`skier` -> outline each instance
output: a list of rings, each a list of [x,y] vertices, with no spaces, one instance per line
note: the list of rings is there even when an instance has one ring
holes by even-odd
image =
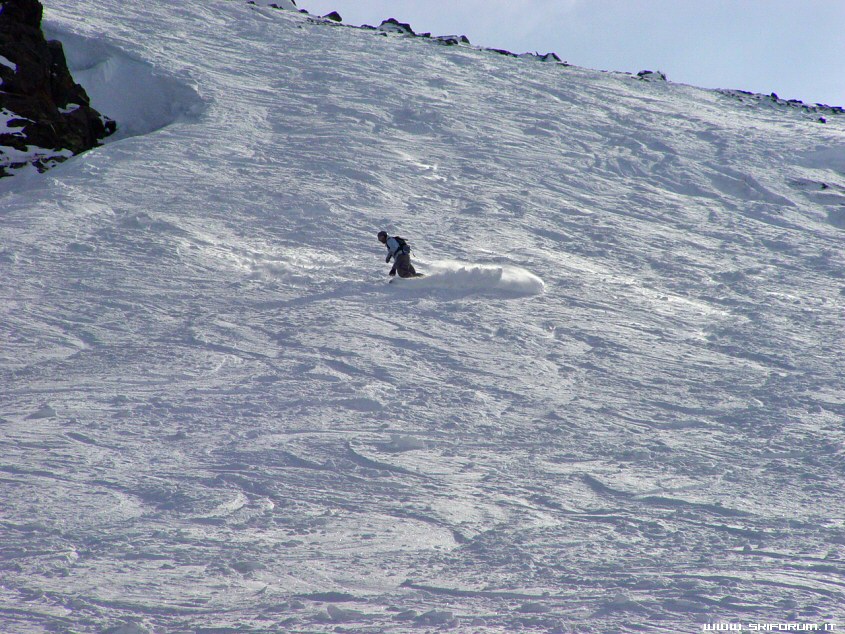
[[[381,243],[386,245],[388,252],[385,262],[389,263],[393,258],[394,264],[389,273],[390,276],[394,276],[398,273],[401,278],[422,277],[422,274],[417,273],[411,262],[410,258],[411,248],[404,239],[398,236],[391,237],[384,231],[378,232],[378,239]]]

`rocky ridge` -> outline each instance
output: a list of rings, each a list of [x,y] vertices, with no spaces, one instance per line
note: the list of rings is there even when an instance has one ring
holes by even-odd
[[[367,25],[356,26],[343,23],[342,17],[336,10],[324,16],[310,16],[311,22],[337,25],[376,32],[381,35],[395,35],[429,40],[437,44],[453,46],[466,46],[487,52],[515,58],[530,59],[545,62],[552,62],[564,67],[571,65],[554,52],[543,54],[538,52],[518,54],[505,49],[473,46],[466,35],[447,35],[435,36],[428,32],[417,33],[410,24],[402,22],[392,17],[382,21],[378,27]],[[845,107],[828,105],[820,103],[808,104],[796,99],[787,100],[779,98],[775,92],[768,95],[735,89],[723,89],[716,91],[725,96],[733,98],[750,106],[771,105],[812,115],[818,115],[819,123],[827,123],[826,116],[837,116],[845,114]],[[629,73],[621,73],[642,81],[657,81],[668,82],[666,74],[661,71],[643,70],[635,74]],[[278,9],[295,10],[308,14],[306,10],[297,8],[294,0],[287,0],[286,4],[270,3],[265,6]],[[254,0],[249,0],[249,4],[259,4]]]

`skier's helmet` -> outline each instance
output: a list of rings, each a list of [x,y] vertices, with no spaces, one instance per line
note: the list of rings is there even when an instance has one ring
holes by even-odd
[[[386,231],[380,231],[377,235],[379,241],[384,243],[387,239],[388,235]]]

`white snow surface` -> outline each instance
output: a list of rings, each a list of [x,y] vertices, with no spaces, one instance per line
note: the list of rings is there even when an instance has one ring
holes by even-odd
[[[329,632],[698,632],[709,623],[845,624],[845,411],[843,305],[845,301],[845,120],[789,108],[755,107],[713,91],[525,59],[312,21],[303,14],[229,0],[196,3],[47,0],[46,19],[64,37],[79,79],[123,128],[120,138],[46,172],[0,180],[0,532],[0,631],[13,633]],[[388,285],[380,228],[409,238],[422,278]]]
[[[0,55],[0,65],[7,67],[11,69],[15,72],[17,72],[17,65],[4,56]]]

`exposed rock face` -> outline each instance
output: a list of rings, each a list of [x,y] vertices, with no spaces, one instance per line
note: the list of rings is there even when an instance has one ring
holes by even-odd
[[[101,140],[116,130],[115,122],[101,115],[92,108],[85,90],[73,80],[68,69],[61,42],[46,40],[41,30],[42,6],[38,0],[0,0],[0,176],[8,175],[14,169],[30,164],[42,171],[52,164],[99,145]]]

